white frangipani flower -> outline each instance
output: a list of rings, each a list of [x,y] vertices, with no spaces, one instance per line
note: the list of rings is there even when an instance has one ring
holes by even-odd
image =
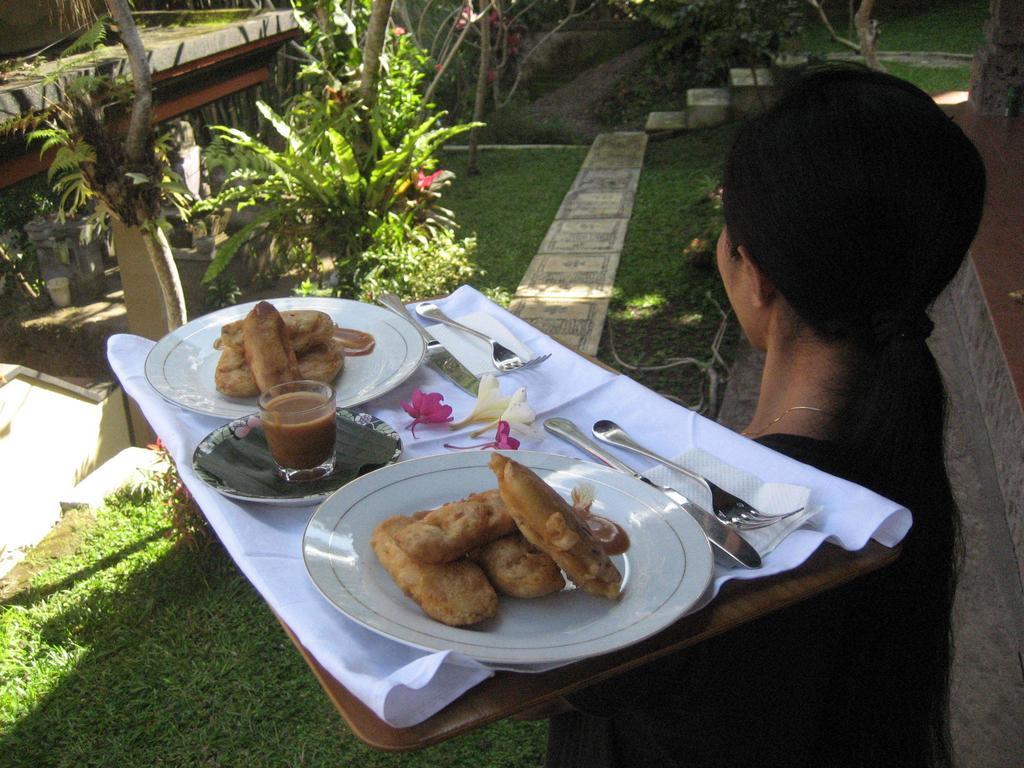
[[[508,401],[507,405],[500,415],[496,416],[488,425],[470,433],[475,437],[494,429],[501,420],[509,423],[511,429],[533,438],[537,435],[532,425],[536,419],[536,413],[529,404],[525,387],[520,387]]]
[[[487,373],[481,379],[476,402],[472,411],[468,417],[450,425],[453,430],[461,428],[469,424],[479,422],[485,422],[495,425],[499,418],[509,405],[512,398],[502,396],[500,390],[496,376]]]

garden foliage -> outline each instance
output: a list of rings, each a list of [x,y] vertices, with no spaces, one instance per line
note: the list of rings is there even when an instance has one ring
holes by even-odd
[[[358,97],[362,41],[369,15],[370,1],[348,3],[341,0],[295,0],[295,14],[305,33],[303,45],[306,61],[299,74],[301,90],[279,114],[260,101],[258,107],[275,134],[267,140],[224,125],[216,127],[219,137],[206,152],[208,165],[225,167],[229,174],[219,193],[202,204],[202,210],[255,207],[252,219],[220,247],[204,279],[210,281],[220,274],[240,247],[260,231],[269,235],[273,259],[282,271],[297,269],[304,277],[328,281],[333,293],[370,299],[388,290],[408,297],[429,287],[433,293],[447,290],[470,275],[471,240],[456,241],[450,213],[439,206],[440,191],[452,174],[434,172],[438,148],[471,125],[444,126],[444,113],[434,112],[419,95],[426,55],[393,26],[382,52],[377,98],[369,107]]]
[[[805,16],[801,0],[657,0],[646,2],[642,0],[627,0],[633,12],[667,33],[666,52],[675,63],[697,68],[706,84],[724,84],[730,67],[751,67],[769,64],[789,40],[797,38],[801,33]]]

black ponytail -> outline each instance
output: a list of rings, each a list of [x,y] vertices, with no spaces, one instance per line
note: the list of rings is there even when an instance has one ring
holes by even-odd
[[[938,368],[925,340],[933,328],[926,311],[959,269],[980,221],[985,179],[983,164],[974,146],[926,94],[904,81],[859,67],[829,67],[810,72],[777,105],[739,131],[722,179],[724,215],[733,245],[742,245],[785,298],[801,322],[824,341],[844,343],[855,359],[839,393],[840,411],[833,414],[831,439],[850,478],[910,508],[915,518],[891,583],[905,586],[877,598],[888,601],[882,620],[887,626],[863,627],[864,633],[900,634],[899,650],[875,645],[870,658],[860,659],[865,686],[884,686],[887,680],[912,680],[903,690],[890,690],[896,712],[859,712],[860,718],[897,717],[902,727],[879,731],[866,725],[865,743],[850,747],[886,754],[898,765],[941,765],[950,762],[945,722],[950,654],[949,617],[955,587],[958,520],[943,459],[945,394]],[[878,734],[904,732],[889,743]]]

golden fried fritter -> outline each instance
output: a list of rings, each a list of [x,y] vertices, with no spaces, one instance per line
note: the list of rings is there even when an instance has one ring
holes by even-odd
[[[409,556],[426,563],[442,563],[456,560],[470,551],[515,531],[515,523],[509,515],[497,490],[491,490],[481,493],[473,494],[462,500],[450,503],[428,512],[415,515],[416,521],[395,533],[395,541]]]
[[[496,540],[471,553],[470,558],[481,566],[494,587],[501,594],[519,598],[536,598],[562,590],[566,583],[558,566],[551,557],[535,548],[521,535],[517,533]]]
[[[277,312],[269,302],[261,302],[243,319],[224,325],[214,345],[221,353],[215,373],[215,386],[218,391],[231,397],[255,397],[274,383],[302,378],[331,383],[344,367],[345,348],[342,342],[334,338],[335,326],[329,314],[313,310],[290,310],[279,313],[284,329],[284,343],[280,345],[279,328],[267,306]],[[263,387],[258,381],[250,359],[256,359],[263,378]],[[292,368],[291,357],[296,367]]]
[[[314,310],[288,310],[281,312],[287,331],[289,342],[297,355],[324,345],[331,341],[335,328],[334,322],[328,314]]]
[[[286,310],[280,313],[284,322],[289,343],[297,355],[316,347],[323,345],[331,340],[335,331],[335,325],[331,317],[326,313],[314,310]],[[219,338],[214,343],[214,349],[222,349],[232,346],[241,348],[244,342],[243,319],[223,325]]]
[[[530,543],[550,556],[572,582],[589,593],[613,599],[620,595],[621,575],[600,544],[578,518],[574,510],[561,496],[530,469],[497,453],[493,453],[489,464],[498,479],[499,492],[506,508],[522,534]]]
[[[394,536],[414,521],[410,517],[396,516],[385,520],[376,526],[371,539],[372,547],[382,565],[406,595],[415,601],[429,617],[451,626],[468,626],[493,617],[497,614],[498,597],[480,566],[466,559],[444,564],[425,564],[412,559],[396,544]]]
[[[295,353],[289,343],[283,319],[277,309],[270,302],[260,301],[243,320],[243,346],[246,362],[251,370],[259,391],[263,392],[280,383],[297,380],[301,378]]]
[[[259,393],[259,389],[251,370],[246,362],[243,349],[235,346],[225,346],[222,350],[214,375],[216,389],[223,394],[234,397],[256,397]]]
[[[345,356],[340,344],[329,338],[327,342],[304,350],[296,355],[301,378],[328,383],[334,380],[343,367]]]

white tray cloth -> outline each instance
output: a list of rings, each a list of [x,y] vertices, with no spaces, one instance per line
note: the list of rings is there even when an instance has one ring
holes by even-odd
[[[493,673],[492,669],[452,652],[430,653],[381,637],[346,618],[316,590],[304,568],[301,551],[302,533],[314,506],[281,508],[232,501],[205,485],[191,470],[191,455],[197,443],[224,420],[189,412],[164,401],[144,379],[144,360],[154,343],[132,335],[117,335],[108,340],[108,360],[125,390],[138,404],[175,459],[182,478],[239,568],[305,647],[335,677],[388,724],[403,728],[423,721]],[[652,449],[670,456],[698,447],[762,478],[809,487],[811,503],[822,508],[811,523],[787,536],[764,560],[764,568],[754,571],[717,567],[709,601],[727,579],[769,575],[798,566],[826,539],[855,551],[873,537],[889,547],[897,543],[910,527],[910,512],[870,492],[791,460],[668,401],[626,377],[611,373],[593,364],[497,306],[466,285],[439,304],[453,317],[482,312],[496,318],[526,349],[553,357],[537,368],[510,374],[511,381],[501,380],[502,393],[509,394],[518,386],[526,386],[539,423],[553,415],[574,420],[585,432],[597,418],[614,418]],[[422,425],[415,440],[405,428],[411,420],[399,405],[416,389],[443,392],[457,419],[469,414],[474,399],[429,368],[422,367],[398,389],[360,407],[399,429],[405,446],[404,459],[447,451],[442,443],[471,444],[470,426],[454,433],[443,425]],[[522,447],[582,458],[574,448],[541,430],[541,437]],[[650,462],[619,452],[625,462],[643,470]]]

